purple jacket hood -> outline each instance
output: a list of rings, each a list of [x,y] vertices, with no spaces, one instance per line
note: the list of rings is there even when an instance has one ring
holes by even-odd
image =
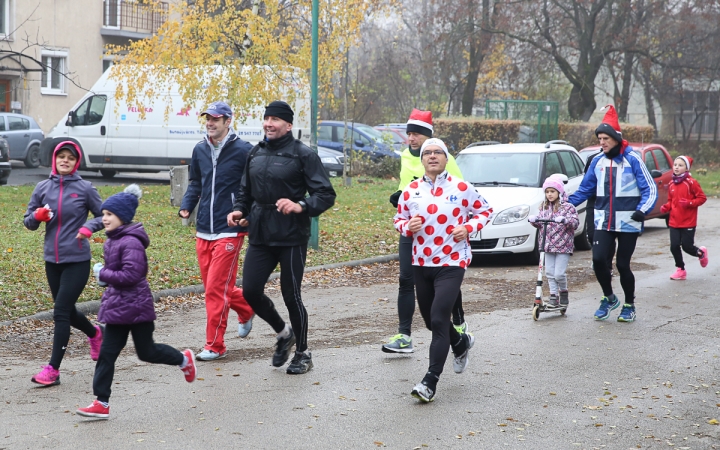
[[[156,319],[153,297],[146,278],[148,270],[148,264],[145,250],[151,243],[142,223],[127,224],[107,233],[107,239],[104,245],[105,266],[100,272],[100,280],[108,284],[101,301],[101,305],[98,315],[98,321],[109,324],[127,325],[152,321]]]

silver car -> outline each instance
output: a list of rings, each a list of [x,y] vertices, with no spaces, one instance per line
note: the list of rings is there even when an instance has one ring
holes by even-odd
[[[26,167],[31,168],[35,168],[39,166],[39,157],[40,143],[44,138],[44,133],[33,118],[25,115],[10,113],[0,113],[0,137],[4,138],[8,143],[10,151],[10,159],[23,161]]]

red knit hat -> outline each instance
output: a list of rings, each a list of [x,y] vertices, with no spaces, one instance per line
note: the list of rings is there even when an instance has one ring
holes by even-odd
[[[431,111],[422,111],[417,109],[413,109],[406,126],[406,132],[414,132],[428,137],[432,137],[433,130],[432,113]]]
[[[600,125],[596,128],[595,133],[597,137],[601,133],[607,134],[619,143],[623,141],[622,133],[620,127],[617,113],[613,105],[607,105],[604,109],[608,109]]]
[[[689,156],[682,155],[680,156],[679,156],[675,159],[682,159],[686,166],[686,168],[689,171],[693,162],[693,158]]]

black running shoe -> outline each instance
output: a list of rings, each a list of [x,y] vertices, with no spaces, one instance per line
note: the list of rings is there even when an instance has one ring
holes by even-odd
[[[313,364],[311,354],[310,352],[296,352],[292,360],[287,369],[287,374],[304,374],[313,368]]]
[[[289,358],[292,347],[296,342],[296,338],[291,328],[290,331],[290,335],[286,338],[277,338],[276,350],[273,356],[272,361],[272,365],[275,367],[280,367],[284,365]]]

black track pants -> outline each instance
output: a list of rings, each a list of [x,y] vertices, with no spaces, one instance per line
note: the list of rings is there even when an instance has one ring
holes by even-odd
[[[611,259],[617,245],[616,264],[620,277],[620,283],[624,292],[625,299],[625,303],[634,303],[635,283],[635,279],[630,267],[630,261],[635,249],[638,237],[638,233],[619,232],[614,232],[602,230],[595,230],[594,234],[593,255],[593,267],[598,281],[603,291],[603,296],[609,296],[613,294],[612,283],[612,278],[607,263],[608,259]]]

